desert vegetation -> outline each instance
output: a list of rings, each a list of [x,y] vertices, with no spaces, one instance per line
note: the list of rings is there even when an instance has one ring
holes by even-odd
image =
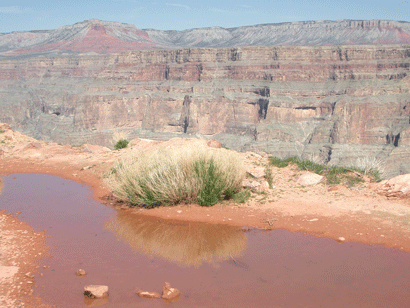
[[[114,132],[112,139],[112,142],[115,150],[119,150],[127,147],[129,142],[128,141],[125,134],[124,133]]]
[[[112,169],[105,175],[107,183],[112,189],[115,197],[122,201],[134,206],[152,207],[160,205],[170,205],[180,203],[197,203],[204,206],[209,206],[226,199],[243,199],[241,188],[245,173],[242,159],[238,153],[221,148],[197,147],[181,146],[164,148],[157,150],[133,153],[116,163]]]
[[[117,141],[114,146],[114,149],[117,150],[124,148],[126,148],[127,147],[129,142],[125,139],[121,139]]]
[[[343,184],[350,187],[365,181],[363,177],[365,175],[369,176],[370,180],[374,182],[378,182],[381,181],[381,173],[380,163],[377,163],[375,159],[371,160],[367,164],[364,160],[360,162],[360,166],[345,167],[321,164],[308,160],[304,160],[295,156],[290,158],[281,159],[277,157],[270,157],[270,164],[277,167],[282,168],[286,167],[291,163],[295,164],[300,170],[306,170],[324,176],[328,185]]]

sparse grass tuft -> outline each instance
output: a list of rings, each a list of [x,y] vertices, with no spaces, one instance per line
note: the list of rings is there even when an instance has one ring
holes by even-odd
[[[365,181],[364,179],[356,176],[347,175],[345,178],[346,178],[347,183],[346,183],[348,187],[352,187],[358,185],[356,184],[364,183]]]
[[[272,189],[273,187],[273,181],[272,170],[270,166],[268,164],[265,168],[265,178],[269,186],[269,189]]]
[[[279,168],[284,168],[288,166],[291,158],[292,160],[293,158],[293,157],[285,159],[281,159],[277,157],[270,157],[270,163],[274,166],[278,167]]]
[[[251,196],[251,192],[247,189],[242,189],[232,196],[232,199],[236,202],[240,203],[244,203],[248,201]]]
[[[108,183],[112,188],[116,197],[132,206],[141,206],[149,208],[160,205],[170,205],[180,203],[197,203],[205,206],[209,206],[225,199],[232,199],[240,190],[245,173],[242,160],[238,154],[227,150],[204,147],[195,148],[187,147],[170,148],[172,147],[132,155],[122,161],[117,163],[106,176]]]
[[[366,174],[370,176],[373,181],[381,181],[380,174],[377,170],[370,169],[367,173],[365,170],[354,167],[344,167],[329,165],[318,164],[308,160],[302,160],[297,157],[292,157],[284,159],[280,159],[276,157],[270,157],[270,163],[275,166],[281,168],[287,167],[290,162],[292,162],[296,164],[300,170],[306,170],[324,176],[328,185],[334,185],[342,183],[350,187],[365,181],[359,174]]]

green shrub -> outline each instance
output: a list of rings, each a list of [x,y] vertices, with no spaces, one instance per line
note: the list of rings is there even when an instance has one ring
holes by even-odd
[[[117,141],[114,147],[115,150],[120,150],[118,149],[126,148],[129,142],[128,141],[124,139],[119,139],[121,140]]]
[[[177,147],[144,152],[137,155],[133,155],[116,164],[107,175],[107,181],[113,190],[116,197],[132,206],[143,206],[148,208],[160,205],[170,205],[180,203],[196,203],[206,206],[212,205],[224,199],[231,199],[240,190],[245,173],[242,160],[238,154],[224,149],[213,149],[206,147]]]

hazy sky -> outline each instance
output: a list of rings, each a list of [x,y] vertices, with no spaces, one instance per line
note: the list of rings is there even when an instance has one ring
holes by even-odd
[[[30,1],[26,0],[0,0],[0,33],[25,30],[41,30],[56,29],[61,26],[72,24],[89,19],[98,19],[133,24],[142,29],[151,28],[163,30],[180,30],[193,28],[219,26],[225,28],[266,23],[275,23],[296,21],[352,19],[359,20],[377,19],[410,21],[410,1],[386,0],[382,1],[376,0],[284,0],[271,1],[255,0],[250,1],[242,0],[208,0],[195,2],[182,0],[153,1],[135,0],[59,0],[55,1],[47,0]]]

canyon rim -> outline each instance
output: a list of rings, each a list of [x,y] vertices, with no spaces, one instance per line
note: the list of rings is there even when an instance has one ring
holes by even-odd
[[[96,20],[89,20],[55,30],[19,32],[0,34],[0,121],[10,124],[13,129],[42,140],[74,145],[85,143],[109,145],[114,131],[125,133],[128,139],[141,138],[164,140],[174,137],[194,137],[219,140],[226,147],[239,151],[259,151],[282,157],[296,156],[336,165],[357,165],[366,160],[382,161],[385,178],[410,172],[410,23],[384,20],[358,21],[351,20],[299,22],[259,25],[226,29],[218,27],[176,31],[142,30],[132,25]]]

